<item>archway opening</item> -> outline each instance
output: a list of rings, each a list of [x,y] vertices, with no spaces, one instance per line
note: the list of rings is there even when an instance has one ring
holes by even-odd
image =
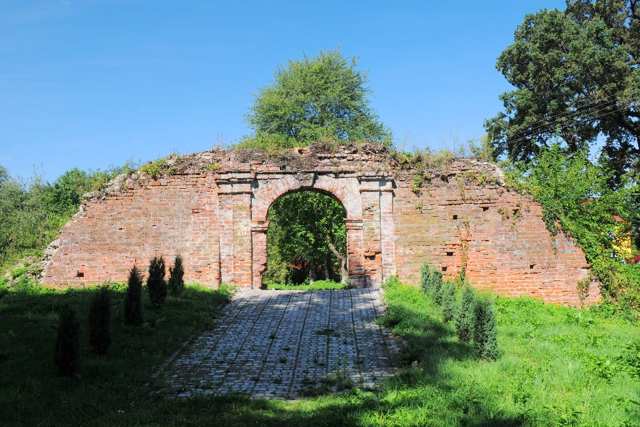
[[[274,201],[268,212],[269,226],[267,232],[267,268],[263,276],[263,286],[276,285],[299,285],[323,280],[337,282],[345,284],[348,280],[347,259],[347,232],[345,223],[346,211],[342,203],[331,194],[313,190],[301,190],[284,194]]]

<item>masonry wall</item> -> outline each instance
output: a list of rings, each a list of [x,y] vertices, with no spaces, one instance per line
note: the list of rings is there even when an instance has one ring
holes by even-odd
[[[64,228],[58,241],[50,247],[42,280],[45,284],[71,286],[108,281],[125,281],[129,270],[135,263],[144,271],[152,257],[163,255],[169,264],[177,253],[185,259],[185,279],[214,287],[223,281],[242,286],[259,287],[266,263],[266,234],[268,227],[267,209],[280,196],[290,191],[313,190],[332,194],[345,205],[349,275],[352,283],[361,286],[378,286],[387,278],[396,273],[403,282],[418,284],[421,264],[428,262],[452,279],[463,271],[474,286],[510,296],[527,295],[558,303],[580,305],[578,284],[590,275],[583,251],[562,233],[551,235],[543,222],[541,207],[529,198],[509,190],[501,184],[500,172],[494,165],[471,160],[456,160],[439,167],[415,169],[399,162],[378,146],[344,147],[335,152],[296,149],[287,159],[278,161],[251,153],[224,151],[198,153],[167,164],[171,172],[156,180],[140,172],[116,180],[103,195],[90,197],[81,210]],[[591,282],[586,302],[596,301],[599,297],[597,284]],[[416,176],[425,179],[421,186],[416,185]]]
[[[420,267],[425,260],[442,271],[446,278],[456,278],[464,268],[467,279],[477,288],[488,289],[507,296],[520,296],[525,295],[542,298],[546,301],[576,305],[581,303],[577,290],[577,282],[588,277],[589,269],[583,251],[562,233],[554,236],[549,233],[542,219],[541,207],[529,198],[494,184],[481,184],[452,179],[448,183],[439,179],[426,185],[416,194],[408,181],[400,182],[396,191],[394,214],[396,225],[396,259],[398,275],[405,281],[418,283]],[[595,301],[600,297],[596,283],[590,285],[587,302]]]
[[[57,247],[48,263],[42,280],[45,284],[72,285],[110,281],[126,281],[129,270],[135,263],[145,273],[150,259],[155,256],[165,256],[167,271],[175,255],[180,254],[185,259],[186,280],[212,284],[219,280],[219,248],[217,212],[217,196],[215,183],[210,175],[192,175],[188,176],[171,176],[149,181],[144,186],[125,189],[119,194],[90,200],[83,208],[64,228],[58,241],[53,244]]]

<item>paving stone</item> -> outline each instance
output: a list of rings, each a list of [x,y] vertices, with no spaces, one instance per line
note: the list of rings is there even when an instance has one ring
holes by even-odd
[[[243,394],[258,398],[295,399],[307,394],[332,390],[338,380],[362,387],[374,387],[394,372],[393,362],[399,349],[397,340],[374,320],[384,312],[379,289],[353,289],[347,290],[309,292],[285,291],[241,290],[225,308],[213,328],[197,338],[169,365],[164,375],[170,394],[181,399],[199,395],[216,395]]]

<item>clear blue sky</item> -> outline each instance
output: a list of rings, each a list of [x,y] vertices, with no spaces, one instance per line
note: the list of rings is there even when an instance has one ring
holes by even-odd
[[[229,144],[250,133],[245,119],[257,92],[272,81],[274,72],[289,60],[314,55],[323,50],[340,49],[344,55],[358,57],[359,68],[368,74],[372,106],[392,132],[398,146],[408,149],[415,147],[450,148],[483,134],[482,122],[500,109],[498,95],[509,87],[495,68],[496,57],[512,41],[514,29],[526,14],[545,8],[564,7],[562,0],[455,2],[411,1],[273,1],[51,0],[3,0],[0,23],[0,162],[12,175],[27,178],[37,172],[50,181],[70,168],[101,169],[129,161],[144,162],[174,152],[185,153],[204,150],[220,143]]]

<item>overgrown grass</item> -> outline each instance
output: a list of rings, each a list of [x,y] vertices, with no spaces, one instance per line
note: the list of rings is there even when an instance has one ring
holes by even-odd
[[[319,280],[313,282],[301,284],[290,284],[268,283],[266,286],[267,289],[274,290],[295,290],[306,291],[329,290],[334,290],[345,289],[349,286],[342,283],[329,280]]]
[[[120,322],[122,291],[114,291],[114,344],[108,357],[101,358],[89,355],[84,334],[82,378],[71,380],[57,377],[51,359],[56,320],[55,307],[62,303],[72,303],[84,320],[92,290],[58,293],[6,294],[0,301],[0,317],[3,323],[1,346],[0,418],[3,425],[88,425],[105,426],[134,425],[157,426],[199,425],[242,426],[456,426],[583,425],[632,426],[640,417],[640,329],[628,321],[610,316],[602,310],[579,310],[548,305],[526,298],[516,299],[496,298],[501,357],[493,363],[477,358],[471,346],[459,343],[451,326],[443,324],[440,311],[420,289],[395,283],[384,290],[388,311],[382,321],[407,343],[402,356],[402,370],[378,392],[355,390],[342,394],[321,396],[292,402],[252,400],[237,397],[181,399],[170,399],[152,393],[150,374],[192,334],[211,324],[224,295],[189,287],[181,299],[170,298],[158,312],[145,304],[146,326],[128,329]]]

